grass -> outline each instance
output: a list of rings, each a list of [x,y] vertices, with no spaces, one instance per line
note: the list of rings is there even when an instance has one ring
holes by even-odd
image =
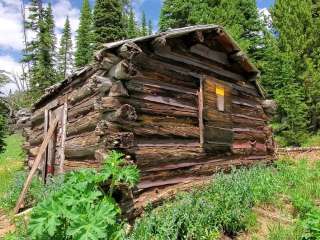
[[[303,227],[306,222],[315,223],[314,219],[310,222],[309,215],[319,209],[317,203],[320,198],[320,163],[311,163],[306,160],[295,161],[284,158],[273,166],[259,166],[248,169],[233,170],[231,174],[220,174],[214,177],[212,183],[203,190],[195,190],[190,193],[181,194],[173,201],[167,202],[162,206],[146,213],[136,223],[133,231],[129,238],[142,240],[147,239],[161,240],[166,239],[219,239],[220,234],[231,236],[257,228],[256,217],[252,208],[258,206],[276,206],[281,209],[285,209],[288,204],[292,207],[292,212],[286,212],[294,219],[293,223],[287,226],[271,226],[267,238],[261,238],[273,240],[278,239],[301,239],[309,230]],[[313,225],[308,228],[315,229]],[[282,200],[285,195],[286,201]]]
[[[214,176],[210,184],[200,190],[194,190],[189,193],[180,193],[174,201],[169,201],[157,208],[147,210],[143,216],[136,221],[133,231],[126,239],[136,240],[195,239],[215,240],[220,238],[222,234],[233,237],[245,232],[252,232],[255,239],[283,240],[300,239],[310,240],[319,239],[315,234],[320,234],[320,162],[303,159],[298,160],[286,159],[281,159],[271,166],[258,166],[248,169],[235,169],[229,174],[220,173]],[[10,194],[9,188],[18,189],[24,177],[19,176],[19,172],[22,168],[25,155],[21,149],[22,139],[21,135],[12,135],[7,137],[7,150],[0,155],[0,200],[7,191],[6,197],[12,196],[6,203],[9,209],[16,200],[17,193]],[[267,229],[268,235],[261,238],[260,234],[254,235],[254,232],[259,230],[257,213],[252,208],[262,206],[271,206],[280,210],[293,220],[291,224],[282,224],[274,223]],[[35,189],[35,195],[39,195],[43,189],[37,185],[30,189]],[[29,202],[34,202],[35,197],[31,197]]]
[[[23,161],[25,157],[25,155],[22,149],[23,137],[18,134],[14,134],[7,137],[6,138],[6,145],[7,143],[6,150],[2,153],[0,155],[0,199],[8,190],[8,188],[10,184],[11,183],[15,173],[23,168]]]
[[[320,133],[318,133],[318,134],[310,136],[311,137],[306,138],[306,140],[302,143],[302,147],[319,147],[320,145]]]

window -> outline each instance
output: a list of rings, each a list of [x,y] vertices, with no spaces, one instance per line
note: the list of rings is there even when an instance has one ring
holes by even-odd
[[[217,107],[218,111],[224,112],[225,110],[225,90],[222,86],[216,85],[216,89],[217,101]]]

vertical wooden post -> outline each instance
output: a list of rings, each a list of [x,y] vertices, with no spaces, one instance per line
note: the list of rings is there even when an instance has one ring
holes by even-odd
[[[44,140],[42,143],[37,156],[35,160],[27,178],[25,182],[21,193],[15,207],[14,212],[15,214],[18,213],[21,204],[27,191],[29,186],[30,186],[32,179],[42,159],[42,157],[55,130],[57,126],[58,122],[58,118],[56,118],[53,122],[44,138]]]
[[[204,77],[201,77],[200,80],[200,85],[198,95],[198,101],[199,107],[198,105],[199,114],[198,119],[199,117],[199,121],[200,137],[200,146],[203,147],[204,143],[204,127],[203,116],[204,102],[203,89],[203,85]]]
[[[64,172],[64,168],[65,152],[64,154],[65,148],[66,131],[67,119],[67,111],[68,109],[67,102],[65,102],[64,105],[62,113],[62,124],[61,122],[62,128],[61,146],[60,153],[60,161],[59,172],[62,173]]]
[[[44,183],[46,180],[47,163],[48,151],[47,151],[48,149],[46,148],[42,158],[43,158],[42,165],[42,177]],[[46,135],[48,131],[49,127],[49,113],[48,109],[45,109],[44,112],[44,135]]]

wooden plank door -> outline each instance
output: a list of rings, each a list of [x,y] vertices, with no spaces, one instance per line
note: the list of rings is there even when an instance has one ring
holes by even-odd
[[[66,110],[67,107],[66,104],[47,110],[45,122],[47,123],[46,126],[45,133],[47,130],[49,128],[57,117],[58,121],[57,127],[54,133],[49,142],[46,152],[44,160],[44,164],[42,174],[44,181],[46,181],[47,177],[51,175],[51,176],[63,171],[64,151],[64,147],[66,131]]]
[[[201,135],[202,137],[202,146],[206,152],[218,153],[222,153],[231,151],[231,149],[233,138],[231,111],[231,104],[232,106],[231,97],[231,88],[226,84],[222,81],[211,77],[204,77],[201,84],[202,92],[202,100],[203,104],[202,109],[202,125],[203,131]],[[201,130],[201,124],[200,127]]]

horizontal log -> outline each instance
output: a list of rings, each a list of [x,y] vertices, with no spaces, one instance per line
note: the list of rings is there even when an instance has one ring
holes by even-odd
[[[208,59],[225,65],[228,66],[230,66],[230,62],[229,62],[227,54],[223,52],[213,50],[202,44],[196,44],[190,48],[190,52],[192,53]]]
[[[184,96],[182,94],[188,95],[192,95],[197,96],[197,89],[182,87],[179,85],[177,85],[165,83],[153,81],[147,81],[131,80],[126,83],[126,87],[129,91],[133,91],[146,93],[150,94],[167,95],[169,90],[173,94],[182,93],[180,97]],[[188,97],[191,98],[192,96]]]
[[[95,159],[89,160],[85,159],[80,161],[77,159],[65,159],[63,169],[64,167],[64,171],[70,171],[77,170],[85,168],[92,168],[96,169],[100,168],[101,164],[101,162],[94,160]]]
[[[252,118],[244,115],[240,115],[232,114],[232,121],[233,125],[240,128],[240,127],[249,128],[247,127],[255,128],[259,126],[262,127],[266,125],[266,121],[263,119]]]
[[[190,146],[184,147],[186,146],[176,147],[162,147],[164,146],[159,147],[153,146],[155,147],[148,147],[144,146],[142,147],[138,147],[135,152],[137,164],[139,168],[154,167],[164,163],[176,163],[183,160],[188,159],[193,159],[198,158],[204,155],[201,148],[199,143],[198,147],[194,146],[188,147]]]
[[[130,96],[131,98],[136,99],[144,100],[150,102],[158,103],[170,106],[179,107],[185,109],[190,109],[196,111],[197,111],[197,103],[194,101],[187,101],[183,99],[176,98],[164,96],[158,96],[141,93],[132,93],[131,91]]]
[[[200,69],[218,76],[236,81],[242,81],[246,79],[241,75],[225,69],[211,63],[204,61],[201,59],[197,59],[197,58],[186,53],[180,53],[176,51],[166,51],[162,50],[160,51],[156,51],[156,54],[161,57],[185,64],[189,66],[193,67],[196,69]]]
[[[140,115],[137,122],[122,122],[123,128],[133,132],[136,136],[151,136],[172,137],[199,138],[200,132],[198,124],[194,120],[190,119],[185,119],[173,117],[164,116]]]
[[[180,74],[173,72],[168,69],[165,69],[157,70],[156,66],[154,67],[155,68],[143,65],[139,65],[135,67],[139,69],[139,70],[137,74],[133,76],[130,77],[130,80],[135,80],[139,82],[152,82],[158,84],[161,82],[162,86],[164,84],[170,84],[167,86],[179,86],[183,88],[184,87],[188,89],[192,89],[196,91],[198,88],[198,79],[188,75],[184,74]]]
[[[234,96],[232,98],[232,104],[235,105],[245,106],[259,109],[263,110],[260,102],[259,101],[246,98]]]
[[[233,139],[233,133],[232,129],[228,128],[222,128],[218,127],[215,125],[211,126],[213,125],[206,124],[205,127],[204,135],[204,139],[207,141],[213,141],[220,142],[231,143]]]
[[[94,131],[90,132],[88,132],[77,135],[71,136],[66,137],[66,141],[72,144],[75,143],[82,143],[82,145],[84,145],[89,142],[92,143],[99,142],[99,141],[101,138],[100,137],[96,135]]]
[[[97,124],[101,117],[101,114],[96,112],[93,112],[80,118],[76,121],[67,125],[67,136],[78,135],[84,132],[86,132],[93,131],[96,127]]]
[[[93,98],[89,98],[88,100],[84,101],[80,104],[76,106],[70,107],[69,105],[68,110],[68,121],[70,121],[70,120],[78,117],[81,116],[85,115],[94,110],[94,104],[96,100],[94,96]]]
[[[44,138],[44,134],[42,133],[39,135],[34,135],[36,136],[31,135],[29,139],[29,142],[31,146],[35,146],[39,145],[43,142]]]
[[[133,106],[137,112],[150,114],[150,113],[158,115],[172,116],[197,117],[198,113],[197,109],[185,108],[178,107],[169,105],[152,102],[146,100],[127,98],[117,98],[103,97],[99,103],[97,103],[97,109],[103,112],[113,110],[118,108],[124,104],[129,104]]]
[[[234,154],[243,155],[267,155],[267,151],[266,144],[264,143],[260,143],[256,141],[240,141],[236,140],[235,142],[234,140],[232,147],[232,151]]]
[[[204,139],[203,147],[205,150],[205,152],[212,154],[221,154],[226,153],[230,154],[231,152],[231,148],[232,144],[231,141],[225,142],[224,142],[220,140],[219,139],[215,141],[210,139]]]
[[[261,142],[265,142],[267,137],[267,135],[264,131],[260,131],[255,129],[245,128],[235,128],[233,129],[234,135],[234,140],[255,140]]]
[[[80,159],[87,158],[89,157],[94,158],[95,152],[99,147],[99,145],[88,145],[84,146],[72,145],[66,144],[65,149],[65,157],[68,158]]]
[[[187,181],[191,178],[192,180],[198,177],[202,177],[211,175],[214,173],[222,171],[230,171],[232,168],[242,166],[247,166],[259,163],[266,163],[271,161],[272,157],[266,155],[264,156],[254,156],[250,158],[240,157],[235,156],[228,158],[217,159],[215,156],[214,159],[207,158],[207,161],[200,165],[196,165],[179,169],[166,170],[160,171],[150,172],[145,176],[142,177],[140,182],[137,187],[140,189],[145,189],[176,184]]]
[[[198,80],[201,76],[201,74],[195,72],[190,70],[190,69],[174,65],[174,64],[167,63],[162,60],[157,59],[149,57],[146,53],[142,53],[132,58],[132,63],[141,68],[144,69],[155,71],[155,73],[158,73],[163,74],[169,76],[174,76],[175,78],[183,80],[184,76],[187,79],[198,78]]]
[[[74,91],[68,98],[69,102],[72,104],[76,102],[78,102],[91,95],[94,91],[95,90],[91,87],[87,85],[84,86],[78,90]]]
[[[212,107],[210,108],[209,106],[204,108],[204,114],[203,116],[204,120],[213,125],[213,123],[217,123],[216,124],[220,122],[223,124],[221,125],[231,126],[229,125],[233,122],[232,121],[230,113],[223,112],[216,110]],[[223,127],[221,126],[217,125],[217,127]],[[227,126],[226,128],[228,128]]]
[[[246,115],[246,116],[255,118],[267,120],[268,118],[264,112],[260,107],[256,108],[257,107],[250,107],[242,105],[233,104],[232,107],[232,113],[235,114],[242,115]]]
[[[160,148],[163,147],[170,147],[174,148],[181,147],[192,147],[199,148],[200,144],[199,140],[194,139],[178,138],[161,138],[154,136],[156,137],[144,137],[140,136],[135,139],[135,141],[137,144],[138,148],[149,147],[156,147]]]

